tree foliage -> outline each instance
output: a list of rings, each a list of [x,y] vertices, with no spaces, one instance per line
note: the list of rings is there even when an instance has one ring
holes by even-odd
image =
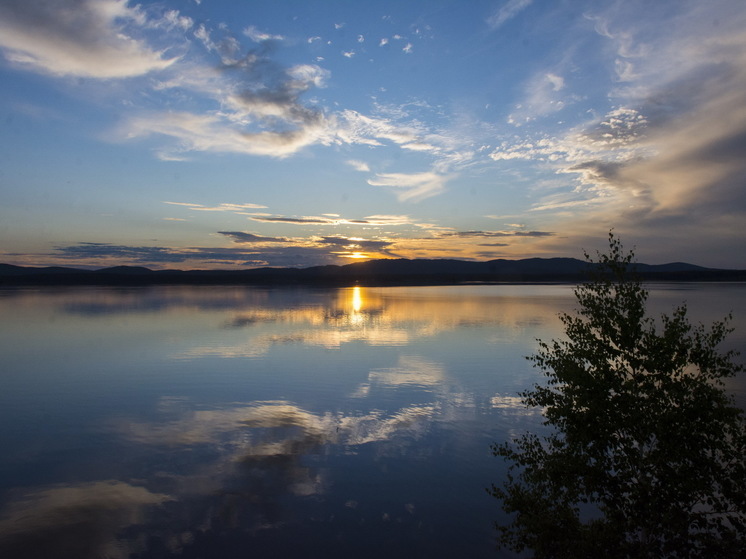
[[[618,239],[609,233],[609,254],[599,254],[596,262],[586,254],[594,272],[593,280],[576,288],[577,315],[561,314],[567,339],[539,343],[538,352],[529,358],[547,378],[547,383],[521,393],[524,405],[541,408],[551,433],[543,438],[529,432],[511,442],[493,445],[492,452],[510,462],[506,481],[488,490],[514,518],[510,525],[497,525],[500,546],[518,551],[532,549],[536,558],[587,557],[746,557],[746,419],[724,390],[722,380],[742,370],[733,360],[735,352],[720,352],[717,347],[729,333],[728,317],[707,327],[690,324],[685,304],[657,321],[645,315],[648,292],[634,276],[633,252],[626,253]]]

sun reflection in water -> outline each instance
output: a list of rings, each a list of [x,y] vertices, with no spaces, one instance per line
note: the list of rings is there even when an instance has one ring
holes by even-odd
[[[355,286],[352,290],[352,297],[351,299],[353,312],[358,313],[362,310],[363,304],[362,290],[359,286]]]
[[[363,325],[366,319],[365,313],[363,312],[364,300],[361,287],[359,285],[352,288],[350,305],[351,303],[351,311],[349,315],[350,323],[355,326],[359,326]]]

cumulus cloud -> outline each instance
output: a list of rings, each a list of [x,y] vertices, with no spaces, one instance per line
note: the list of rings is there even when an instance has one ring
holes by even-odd
[[[0,47],[8,60],[23,67],[47,74],[105,79],[133,77],[168,68],[178,59],[174,56],[168,57],[165,50],[157,50],[148,45],[146,41],[136,37],[135,33],[149,24],[155,25],[140,6],[131,7],[123,0],[10,0],[0,3]],[[191,20],[180,16],[172,10],[166,13],[162,23],[183,28],[191,27]]]

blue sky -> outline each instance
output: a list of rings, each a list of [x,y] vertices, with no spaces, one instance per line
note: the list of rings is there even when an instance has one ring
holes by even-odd
[[[510,0],[490,1],[276,1],[174,0],[135,3],[119,0],[2,0],[0,7],[0,143],[0,261],[14,264],[100,267],[123,264],[165,268],[222,268],[342,264],[365,258],[449,258],[478,259],[573,256],[602,247],[611,228],[646,263],[685,261],[707,266],[746,268],[746,9],[741,0],[639,2]]]

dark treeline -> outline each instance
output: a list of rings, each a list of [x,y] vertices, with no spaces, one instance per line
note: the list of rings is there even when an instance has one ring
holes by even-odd
[[[142,267],[121,266],[93,271],[62,267],[36,268],[0,264],[0,285],[227,285],[321,285],[336,286],[359,285],[375,286],[394,285],[446,285],[468,283],[573,283],[584,280],[590,270],[587,262],[570,258],[533,258],[520,260],[495,260],[484,262],[453,260],[410,260],[402,259],[374,260],[339,266],[332,265],[303,268],[260,268],[240,270],[152,270]],[[746,270],[726,270],[705,268],[685,263],[674,263],[661,265],[635,264],[635,270],[642,279],[648,281],[746,281]]]

